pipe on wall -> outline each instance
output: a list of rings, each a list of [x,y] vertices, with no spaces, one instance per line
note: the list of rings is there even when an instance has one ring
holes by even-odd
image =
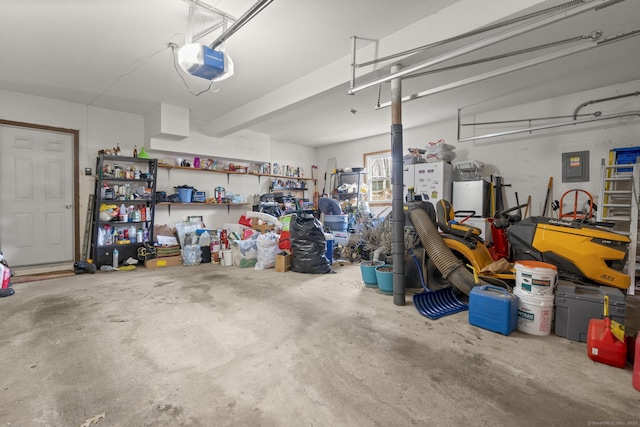
[[[490,138],[516,134],[521,133],[528,133],[534,131],[559,127],[581,124],[598,121],[614,119],[631,116],[636,116],[640,117],[640,110],[636,111],[631,111],[597,116],[565,122],[543,125],[536,126],[513,130],[464,138],[458,138],[458,142],[464,142]]]
[[[573,115],[573,119],[576,120],[578,116],[580,110],[585,107],[591,105],[598,103],[621,99],[624,98],[634,96],[640,96],[640,91],[635,91],[637,92],[630,93],[604,98],[587,101],[579,105],[574,111]]]

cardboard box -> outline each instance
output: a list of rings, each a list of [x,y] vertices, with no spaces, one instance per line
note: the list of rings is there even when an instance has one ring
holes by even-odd
[[[252,218],[252,227],[253,229],[261,232],[261,233],[265,233],[266,231],[270,231],[275,229],[274,225],[270,224],[262,223],[264,224],[259,224],[259,220],[256,218]]]
[[[278,272],[286,272],[290,270],[292,255],[288,254],[288,255],[277,254],[275,260],[275,271]]]
[[[175,256],[171,257],[168,257],[149,259],[145,261],[145,267],[148,269],[152,269],[182,265],[183,261],[181,256]]]

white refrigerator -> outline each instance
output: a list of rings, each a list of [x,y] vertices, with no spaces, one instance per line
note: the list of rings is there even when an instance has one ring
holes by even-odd
[[[412,165],[404,165],[413,167],[413,184],[417,199],[421,196],[433,204],[434,208],[437,201],[443,199],[451,201],[453,180],[453,170],[451,164],[443,161],[438,162],[426,163],[419,163]],[[405,182],[405,188],[409,185]],[[406,172],[405,176],[410,175]]]

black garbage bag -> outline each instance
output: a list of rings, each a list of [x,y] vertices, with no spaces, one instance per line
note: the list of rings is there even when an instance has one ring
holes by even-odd
[[[97,270],[97,266],[94,264],[82,261],[77,261],[75,262],[74,263],[74,273],[77,274],[81,274],[86,273],[95,274]]]
[[[290,227],[292,259],[290,269],[296,272],[318,274],[332,273],[333,271],[326,256],[326,241],[322,226],[318,219],[312,216],[301,216],[291,220]]]

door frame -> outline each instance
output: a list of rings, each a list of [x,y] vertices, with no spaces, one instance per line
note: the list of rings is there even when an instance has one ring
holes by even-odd
[[[80,244],[80,219],[79,202],[80,198],[79,191],[79,130],[56,127],[29,123],[0,119],[0,125],[12,126],[36,130],[50,131],[68,134],[72,135],[73,141],[73,180],[73,211],[74,247],[74,259],[79,260],[81,255]]]

